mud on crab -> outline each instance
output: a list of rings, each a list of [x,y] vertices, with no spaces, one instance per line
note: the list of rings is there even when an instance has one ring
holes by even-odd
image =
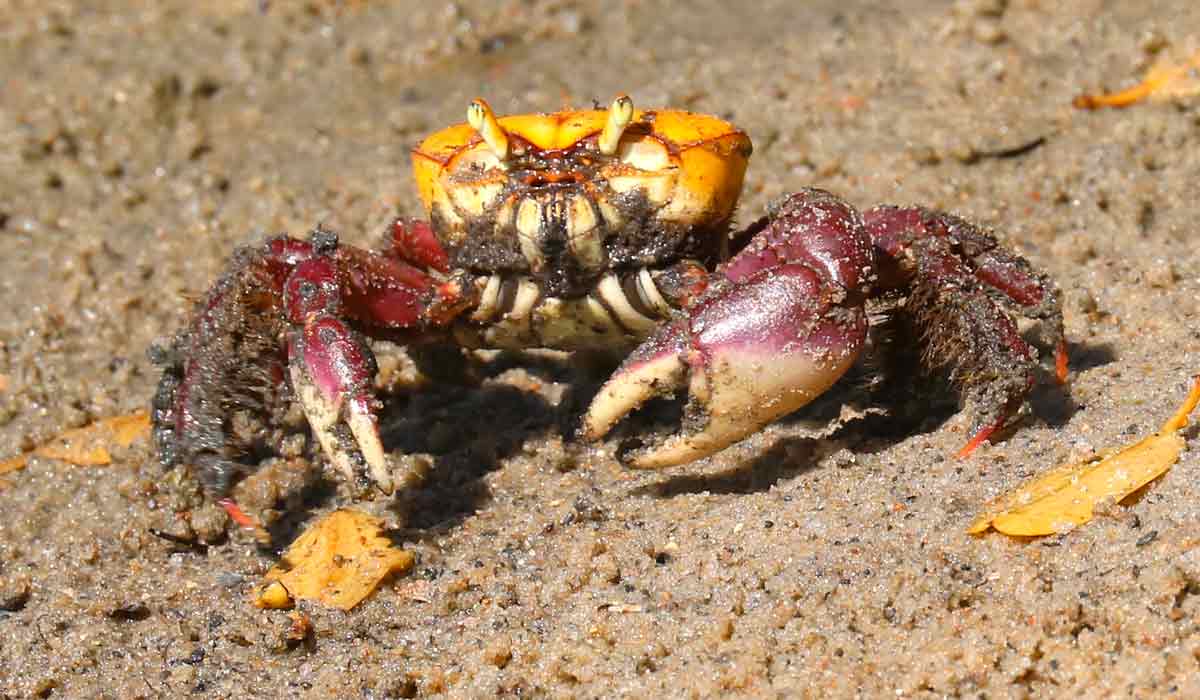
[[[383,250],[368,251],[340,244],[335,234],[318,229],[305,240],[281,236],[238,251],[170,348],[155,351],[164,372],[153,405],[156,445],[164,465],[191,464],[211,492],[221,495],[262,449],[261,433],[238,428],[239,415],[279,415],[281,403],[297,399],[326,457],[353,483],[391,492],[396,482],[380,439],[372,383],[376,370],[368,336],[409,343],[450,342],[465,348],[629,348],[632,352],[595,396],[582,419],[582,437],[595,441],[648,398],[686,388],[690,397],[679,433],[655,439],[625,457],[633,467],[658,467],[684,463],[712,454],[814,399],[838,380],[861,354],[868,337],[867,301],[886,297],[917,333],[925,366],[945,370],[973,421],[972,435],[960,454],[968,453],[1012,418],[1035,383],[1038,355],[1021,337],[1009,311],[1037,320],[1056,351],[1059,380],[1067,375],[1061,313],[1055,285],[985,231],[957,217],[920,208],[878,207],[862,214],[831,193],[808,188],[773,203],[765,217],[731,234],[731,220],[752,146],[746,134],[718,118],[675,110],[639,111],[623,95],[607,109],[496,117],[482,99],[469,105],[468,122],[434,133],[412,151],[415,176],[429,221],[398,219]]]

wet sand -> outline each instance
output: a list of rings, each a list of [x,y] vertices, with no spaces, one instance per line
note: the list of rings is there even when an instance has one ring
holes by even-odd
[[[389,447],[435,455],[424,484],[359,506],[385,517],[419,563],[349,614],[305,606],[316,631],[305,643],[288,643],[288,613],[253,609],[246,596],[275,557],[229,523],[184,473],[164,474],[144,442],[116,452],[112,466],[83,468],[35,457],[26,469],[0,476],[0,697],[623,697],[800,696],[1145,697],[1200,696],[1200,470],[1194,426],[1179,464],[1137,498],[1064,535],[1028,541],[963,532],[983,503],[1046,467],[1128,442],[1155,429],[1174,409],[1200,367],[1200,269],[1195,220],[1200,193],[1200,99],[1084,113],[1070,106],[1077,93],[1130,86],[1156,58],[1200,42],[1200,6],[1185,1],[1127,4],[973,0],[951,3],[767,2],[745,11],[728,3],[596,2],[257,4],[8,4],[0,21],[0,242],[0,457],[31,448],[64,430],[147,406],[158,377],[145,348],[172,335],[235,247],[284,230],[301,236],[319,221],[353,244],[370,245],[396,213],[417,213],[407,149],[429,131],[461,119],[469,99],[482,94],[501,114],[591,105],[627,91],[638,105],[683,107],[735,120],[756,142],[739,218],[752,220],[773,197],[806,185],[837,191],[861,208],[884,201],[946,208],[991,227],[1061,284],[1073,371],[1068,388],[1040,386],[1020,427],[966,460],[953,459],[966,429],[948,401],[884,401],[881,410],[810,439],[854,388],[701,463],[654,473],[624,470],[612,455],[634,424],[595,449],[563,444],[568,387],[593,382],[595,374],[554,357],[506,354],[481,362],[482,386],[407,390],[398,349],[380,346]],[[242,486],[239,498],[272,520],[281,545],[315,516],[351,502],[346,488],[279,463]]]

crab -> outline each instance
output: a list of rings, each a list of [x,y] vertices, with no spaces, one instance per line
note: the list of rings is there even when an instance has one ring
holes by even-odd
[[[413,170],[427,219],[397,219],[380,250],[353,248],[319,226],[305,240],[281,235],[239,250],[170,346],[151,353],[164,370],[153,404],[154,436],[163,465],[191,464],[212,494],[225,494],[233,480],[279,446],[263,436],[297,402],[328,461],[358,488],[392,492],[398,482],[380,435],[371,337],[408,344],[447,343],[470,349],[620,350],[628,355],[595,395],[579,422],[581,439],[594,442],[649,399],[685,390],[689,397],[677,430],[648,437],[621,457],[631,467],[652,468],[683,464],[711,455],[807,404],[837,382],[869,346],[870,305],[882,301],[914,330],[924,367],[947,375],[972,425],[963,457],[1015,418],[1040,374],[1038,352],[1023,339],[1012,314],[1038,320],[1061,382],[1068,372],[1059,293],[1053,282],[978,226],[952,215],[917,207],[880,206],[861,213],[833,193],[805,188],[772,202],[765,216],[736,231],[731,225],[752,146],[746,133],[718,117],[671,109],[639,110],[622,94],[607,108],[497,117],[482,98],[469,104],[466,122],[435,132],[412,150]]]

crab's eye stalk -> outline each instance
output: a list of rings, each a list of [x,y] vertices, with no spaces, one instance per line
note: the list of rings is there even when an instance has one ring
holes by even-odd
[[[620,95],[612,102],[608,111],[607,120],[602,132],[597,141],[598,150],[605,155],[613,155],[617,152],[619,143],[622,135],[627,126],[631,123],[634,111],[632,100],[626,95]]]
[[[467,117],[468,123],[480,136],[497,157],[503,168],[509,156],[509,143],[507,134],[501,126],[487,102],[481,98],[477,98],[468,106]]]

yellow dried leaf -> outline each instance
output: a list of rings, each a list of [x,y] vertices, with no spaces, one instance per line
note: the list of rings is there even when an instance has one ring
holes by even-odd
[[[1200,376],[1193,388],[1179,409],[1155,434],[1117,451],[1110,451],[1098,458],[1080,463],[1059,466],[994,501],[968,528],[969,534],[980,534],[991,528],[1013,536],[1038,536],[1060,533],[1092,520],[1095,505],[1104,501],[1120,501],[1163,474],[1176,462],[1186,442],[1176,433],[1187,424],[1188,416],[1200,400]]]
[[[1159,61],[1150,68],[1142,81],[1129,89],[1117,92],[1091,95],[1080,95],[1074,99],[1073,106],[1084,109],[1097,109],[1103,107],[1125,107],[1150,98],[1157,99],[1170,99],[1200,95],[1200,51],[1198,51],[1182,62],[1168,61]]]
[[[22,469],[26,466],[28,460],[27,455],[18,455],[18,456],[0,461],[0,475],[10,472]]]
[[[0,461],[0,474],[25,468],[30,454],[46,458],[62,460],[79,466],[101,466],[110,464],[113,459],[105,445],[114,444],[127,447],[150,433],[150,419],[146,411],[141,410],[125,415],[99,420],[81,428],[66,431],[35,448],[31,452]]]
[[[105,424],[112,430],[114,442],[124,448],[149,435],[151,427],[150,417],[146,411],[136,411],[132,413],[100,421]]]
[[[73,434],[78,431],[70,431],[52,442],[34,449],[34,454],[41,457],[60,460],[79,466],[102,466],[110,464],[112,460],[111,455],[103,445],[94,444],[88,445],[83,442],[93,440],[94,436],[85,433]]]
[[[294,605],[294,601],[286,587],[278,581],[273,581],[262,588],[256,600],[256,605],[263,608],[276,609],[290,608]]]
[[[265,583],[254,595],[254,604],[262,608],[285,607],[291,602],[284,598],[313,600],[330,607],[349,610],[371,594],[384,579],[393,574],[407,572],[415,562],[412,553],[395,547],[382,533],[383,522],[379,519],[357,511],[339,510],[328,515],[308,528],[288,549],[279,563],[265,575]]]
[[[33,453],[37,456],[61,460],[80,466],[98,466],[110,464],[113,459],[105,445],[114,444],[126,447],[150,432],[150,420],[146,411],[137,411],[131,414],[99,420],[81,428],[67,431],[48,442],[34,449]]]

